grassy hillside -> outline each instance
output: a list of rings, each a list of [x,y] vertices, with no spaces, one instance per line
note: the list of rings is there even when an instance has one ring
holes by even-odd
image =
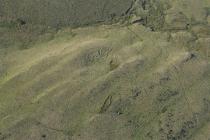
[[[4,55],[1,62],[0,99],[0,120],[1,139],[91,139],[126,139],[124,140],[133,139],[199,139],[203,137],[208,138],[209,136],[208,130],[210,110],[209,111],[210,98],[209,94],[210,70],[209,56],[205,53],[209,39],[203,37],[190,43],[188,41],[193,40],[193,36],[190,32],[183,31],[172,33],[152,32],[140,25],[135,25],[123,27],[118,26],[108,26],[90,27],[75,29],[66,29],[57,33],[55,39],[48,42],[39,44],[27,50],[16,50]]]
[[[138,4],[142,5],[144,1],[137,1],[133,3],[128,11],[129,15],[124,22],[108,25],[96,25],[74,28],[70,27],[60,28],[44,28],[42,24],[34,26],[33,24],[17,26],[17,23],[8,21],[1,22],[0,31],[0,75],[0,140],[127,140],[210,140],[210,85],[210,24],[209,20],[210,12],[210,0],[194,0],[170,0],[166,3],[162,0],[157,3],[151,0],[144,7],[139,7]],[[38,16],[39,19],[45,16]]]

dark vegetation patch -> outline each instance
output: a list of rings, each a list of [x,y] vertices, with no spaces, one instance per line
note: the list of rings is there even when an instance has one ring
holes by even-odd
[[[40,137],[45,138],[47,137],[46,134],[41,134],[43,135]]]
[[[84,66],[89,66],[94,64],[97,63],[101,62],[103,60],[108,57],[109,53],[113,50],[111,48],[104,46],[100,47],[86,49],[79,54],[74,60],[75,65],[78,65],[83,67]]]
[[[109,63],[110,71],[117,69],[115,68],[118,68],[119,64],[120,63],[116,61],[118,60],[113,59],[112,60],[111,59]]]
[[[203,101],[203,106],[200,112],[189,112],[193,115],[186,117],[188,116],[181,118],[183,119],[177,118],[178,113],[177,115],[175,112],[165,110],[167,111],[163,112],[165,113],[166,118],[164,121],[160,121],[160,124],[165,124],[160,127],[159,131],[163,138],[167,139],[168,140],[180,140],[191,139],[200,127],[201,129],[205,123],[209,120],[210,106],[210,102],[208,99],[204,98]],[[178,122],[180,125],[177,129],[175,126],[177,126]]]
[[[65,26],[70,26],[74,27],[91,25],[99,23],[106,23],[108,24],[120,21],[126,22],[126,21],[131,15],[136,14],[142,18],[134,21],[134,23],[140,23],[146,26],[151,28],[153,30],[158,30],[164,26],[164,12],[166,9],[166,4],[161,2],[157,0],[117,0],[113,1],[109,0],[103,1],[105,0],[88,0],[84,1],[80,0],[70,0],[72,1],[62,0],[58,2],[55,0],[51,0],[35,1],[31,0],[25,1],[21,0],[17,2],[13,2],[13,0],[9,2],[2,2],[2,17],[0,21],[9,21],[16,22],[18,26],[24,26],[27,24],[40,25],[44,25],[49,26],[55,28],[59,28]],[[20,4],[24,1],[24,5]]]
[[[114,115],[118,115],[116,116],[122,115],[126,115],[128,111],[128,108],[131,107],[131,102],[129,98],[119,98],[117,101],[113,102],[112,107],[111,105],[110,109],[113,114]]]
[[[101,108],[100,107],[100,112],[98,113],[105,113],[111,105],[112,103],[112,96],[111,95],[107,97],[104,102]]]
[[[142,92],[141,89],[137,88],[133,88],[131,92],[132,94],[132,98],[135,99],[139,96],[140,96]]]
[[[210,7],[205,7],[206,14],[207,16],[210,15]]]
[[[56,29],[50,28],[45,27],[47,26],[37,25],[28,24],[23,20],[19,19],[15,21],[6,21],[0,22],[0,35],[1,33],[0,40],[0,48],[9,48],[13,47],[20,49],[26,49],[32,46],[37,42],[46,41],[53,39],[54,35],[57,31]]]
[[[3,14],[2,16],[6,18],[15,20],[20,19],[24,19],[24,22],[34,24],[39,24],[46,25],[54,27],[69,26],[67,25],[76,26],[80,26],[93,24],[99,22],[107,22],[121,16],[129,7],[132,0],[117,0],[113,1],[111,0],[89,0],[83,1],[85,0],[62,0],[58,1],[56,0],[40,0],[36,1],[32,0],[24,1],[26,0],[20,0],[18,1],[13,0],[9,1],[1,1],[1,11]]]
[[[179,94],[179,92],[174,90],[166,89],[165,91],[161,92],[159,96],[158,95],[157,99],[159,102],[163,102],[167,101],[171,98]]]

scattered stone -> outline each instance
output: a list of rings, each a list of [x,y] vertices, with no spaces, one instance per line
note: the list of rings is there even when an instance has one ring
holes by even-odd
[[[19,18],[17,20],[18,25],[21,26],[26,24],[26,21],[23,20]]]
[[[161,84],[167,81],[171,80],[171,79],[168,75],[164,75],[164,76],[160,78],[160,84]]]
[[[120,111],[117,112],[118,115],[122,115],[123,113]]]
[[[132,17],[131,15],[130,23],[133,24],[137,24],[135,23],[142,24],[144,23],[144,19],[142,19],[142,18],[135,15],[133,15]]]
[[[109,63],[110,71],[115,70],[117,67],[118,69],[119,64],[116,59],[112,59]]]
[[[140,95],[141,94],[141,90],[137,89],[139,88],[135,88],[133,89],[132,90],[132,96],[134,99]]]
[[[188,52],[185,57],[184,60],[184,62],[187,62],[192,59],[196,57],[197,56],[193,53]]]
[[[43,133],[42,138],[46,138],[46,135],[44,134]]]

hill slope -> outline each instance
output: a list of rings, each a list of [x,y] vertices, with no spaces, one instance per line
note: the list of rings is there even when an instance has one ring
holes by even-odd
[[[210,23],[209,19],[210,13],[210,0],[194,0],[172,0],[167,3],[163,0],[158,2],[151,0],[152,5],[143,7],[137,5],[142,2],[137,0],[128,10],[129,16],[118,24],[106,25],[95,25],[77,28],[68,27],[60,29],[44,28],[40,25],[23,25],[19,26],[5,23],[0,24],[0,66],[0,140],[38,140],[42,139],[51,140],[174,140],[206,140],[210,139],[209,131],[210,127],[210,53]]]
[[[210,124],[208,123],[210,111],[209,109],[210,101],[209,91],[210,73],[210,67],[209,58],[202,53],[202,49],[195,51],[189,48],[196,44],[205,49],[205,42],[210,40],[206,38],[201,38],[189,44],[189,40],[193,40],[192,34],[184,31],[173,33],[152,32],[140,25],[135,25],[122,27],[118,26],[110,26],[88,27],[79,29],[59,31],[55,40],[50,41],[26,50],[16,50],[6,55],[1,64],[5,68],[2,72],[0,94],[1,119],[0,123],[1,139],[91,139],[126,139],[200,139],[209,137],[208,128]],[[70,35],[74,32],[74,36]],[[184,47],[188,44],[188,48]]]

